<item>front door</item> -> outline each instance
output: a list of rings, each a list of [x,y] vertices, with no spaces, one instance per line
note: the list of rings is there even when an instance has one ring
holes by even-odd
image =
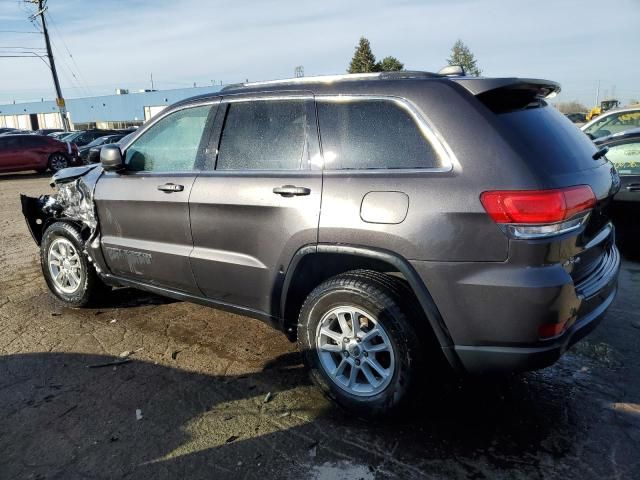
[[[215,105],[210,104],[183,107],[167,114],[150,126],[129,145],[124,152],[126,168],[123,172],[105,172],[96,184],[95,199],[99,220],[103,253],[110,271],[115,275],[189,293],[198,293],[189,263],[189,256],[193,246],[190,226],[188,201],[198,169],[199,161],[205,154],[204,146],[208,138],[207,120],[215,115]]]
[[[276,286],[281,282],[292,255],[303,245],[316,245],[322,182],[321,170],[312,164],[318,157],[318,144],[313,97],[309,94],[287,92],[287,96],[237,96],[225,97],[219,109],[214,128],[212,151],[218,150],[217,162],[211,162],[195,181],[190,201],[191,219],[194,247],[190,262],[198,285],[206,296],[221,302],[268,314],[277,314],[275,307],[279,299]]]

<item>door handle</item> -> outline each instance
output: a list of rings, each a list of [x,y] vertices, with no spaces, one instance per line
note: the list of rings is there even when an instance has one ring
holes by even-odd
[[[627,191],[632,192],[640,192],[640,183],[632,183],[634,184],[629,184],[629,185],[625,187]]]
[[[184,186],[182,185],[170,183],[165,183],[167,184],[160,185],[156,188],[159,190],[167,193],[180,192],[184,190]]]
[[[303,196],[309,195],[311,193],[311,189],[304,187],[299,187],[291,185],[283,185],[285,186],[273,188],[273,193],[280,195],[284,197]]]

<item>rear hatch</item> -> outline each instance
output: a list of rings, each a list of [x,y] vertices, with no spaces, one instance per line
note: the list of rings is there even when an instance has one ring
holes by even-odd
[[[604,156],[597,155],[598,149],[588,137],[544,98],[560,90],[556,83],[543,80],[519,79],[462,79],[455,80],[476,96],[493,114],[491,118],[501,135],[539,180],[539,189],[561,189],[588,184],[595,197],[595,203],[582,228],[570,233],[544,239],[552,246],[546,259],[550,262],[561,262],[565,264],[577,285],[586,281],[606,264],[611,263],[612,247],[614,238],[609,212],[612,200],[621,183],[615,169]]]

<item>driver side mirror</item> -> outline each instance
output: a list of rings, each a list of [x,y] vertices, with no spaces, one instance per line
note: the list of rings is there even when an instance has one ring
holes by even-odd
[[[108,145],[103,147],[100,151],[100,161],[102,166],[105,171],[118,171],[124,169],[124,164],[121,151],[119,147],[115,145]]]

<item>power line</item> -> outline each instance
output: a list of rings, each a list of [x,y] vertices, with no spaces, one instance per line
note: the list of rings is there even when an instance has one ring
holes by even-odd
[[[88,86],[88,84],[83,76],[80,68],[65,41],[60,30],[57,25],[57,22],[54,21],[49,11],[47,11],[46,14],[50,22],[58,37],[61,41],[68,55],[73,63],[78,74],[79,79],[78,80],[82,82],[90,96],[92,96],[92,93]],[[73,78],[77,78],[73,73],[72,71]]]
[[[55,63],[46,23],[45,18],[46,4],[46,0],[30,0],[30,3],[37,5],[37,11],[29,17],[33,24],[36,17],[40,17],[40,20],[45,41],[45,45],[47,50],[47,54],[49,61],[49,65],[52,75],[57,97],[56,102],[59,109],[63,127],[65,131],[69,131],[69,123],[66,112],[65,102],[62,93],[58,77]]]
[[[46,50],[45,48],[41,47],[32,47],[14,46],[0,46],[0,49],[14,49],[33,50]]]

